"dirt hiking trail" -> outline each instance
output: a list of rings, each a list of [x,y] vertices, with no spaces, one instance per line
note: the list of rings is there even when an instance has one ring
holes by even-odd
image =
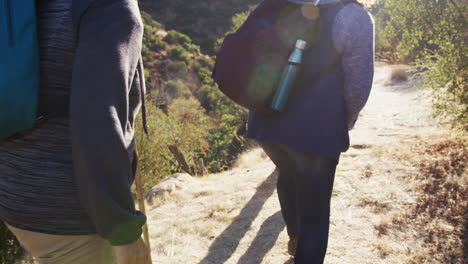
[[[430,118],[430,97],[426,91],[413,89],[419,77],[412,75],[407,82],[390,82],[389,77],[393,66],[378,64],[373,89],[368,103],[351,133],[351,148],[342,157],[336,173],[332,204],[329,246],[325,264],[351,264],[406,263],[412,252],[422,244],[411,236],[383,235],[382,224],[388,217],[400,214],[415,202],[414,194],[410,190],[411,185],[405,176],[416,169],[401,162],[401,155],[411,155],[409,145],[420,137],[438,137],[447,133],[434,125]],[[274,166],[260,149],[254,149],[242,155],[235,168],[229,171],[200,178],[181,177],[166,184],[172,192],[156,195],[148,206],[148,221],[151,237],[153,263],[182,264],[254,264],[258,263],[271,264],[289,263],[290,259],[286,252],[288,239],[282,218],[275,188],[277,174]],[[400,153],[399,159],[393,157],[396,150]]]

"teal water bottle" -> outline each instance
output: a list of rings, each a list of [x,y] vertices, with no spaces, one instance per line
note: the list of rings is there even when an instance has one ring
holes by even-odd
[[[289,96],[297,76],[297,75],[302,59],[303,50],[304,50],[306,46],[306,42],[303,40],[297,40],[295,49],[291,54],[288,60],[288,64],[285,68],[283,73],[272,103],[271,106],[272,109],[280,112],[284,111]]]

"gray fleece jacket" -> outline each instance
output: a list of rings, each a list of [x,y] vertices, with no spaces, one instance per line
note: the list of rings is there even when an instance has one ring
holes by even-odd
[[[41,73],[41,85],[39,91],[39,109],[45,109],[58,100],[69,100],[69,111],[61,109],[68,114],[54,116],[33,130],[0,142],[0,219],[15,227],[43,233],[65,235],[80,235],[97,233],[114,245],[123,245],[134,241],[140,237],[146,218],[142,213],[136,211],[130,187],[133,180],[137,160],[134,148],[134,123],[144,91],[144,76],[141,57],[143,26],[136,0],[37,0]]]

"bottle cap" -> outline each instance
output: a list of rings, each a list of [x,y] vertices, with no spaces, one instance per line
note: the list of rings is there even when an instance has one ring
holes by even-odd
[[[303,50],[305,49],[307,43],[306,42],[306,41],[300,39],[298,40],[297,40],[296,44],[296,48]]]

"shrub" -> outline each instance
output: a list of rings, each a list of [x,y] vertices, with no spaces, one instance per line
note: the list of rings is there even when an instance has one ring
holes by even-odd
[[[187,70],[187,65],[183,62],[172,62],[167,66],[167,70],[172,73],[185,73]]]
[[[231,164],[236,157],[242,150],[244,146],[244,142],[239,142],[233,145],[234,141],[239,141],[238,138],[243,138],[236,133],[245,126],[247,115],[247,111],[232,101],[221,93],[215,84],[207,82],[209,83],[203,85],[197,92],[197,97],[202,104],[212,115],[216,123],[215,129],[212,130],[208,139],[210,146],[206,164],[210,171],[218,171]]]
[[[173,46],[167,48],[168,62],[157,64],[152,57],[145,60],[151,67],[158,67],[163,64],[168,74],[157,75],[148,77],[149,81],[156,80],[149,97],[148,121],[152,135],[150,142],[145,141],[140,129],[138,129],[138,141],[143,175],[147,180],[146,189],[155,184],[162,178],[179,170],[178,165],[167,148],[167,144],[177,144],[190,162],[203,158],[208,169],[213,172],[226,168],[241,150],[244,141],[236,133],[245,126],[246,111],[232,102],[220,92],[211,77],[214,60],[208,56],[199,56],[199,47],[192,43],[191,39],[183,34],[172,30],[164,37],[164,41]],[[157,36],[157,31],[152,28],[147,30],[148,35]],[[210,39],[211,45],[218,36],[214,36]],[[169,78],[178,79],[165,82]],[[194,95],[199,99],[189,98]],[[145,42],[150,43],[150,37]],[[157,73],[157,69],[150,72]],[[163,85],[158,84],[161,80]],[[150,34],[150,30],[155,30]],[[141,126],[138,122],[137,126]]]
[[[191,70],[194,72],[198,72],[201,68],[202,67],[200,63],[196,62],[193,62],[191,65]]]
[[[147,54],[149,50],[152,51],[160,51],[165,49],[167,44],[156,36],[157,29],[153,27],[146,25],[145,26],[145,31],[143,41],[143,51],[144,55],[145,53]]]
[[[229,114],[222,114],[218,120],[214,130],[212,130],[208,138],[208,142],[210,143],[210,148],[208,152],[206,160],[207,166],[210,171],[215,172],[228,168],[233,164],[237,156],[243,149],[243,144],[246,142],[237,142],[237,144],[232,144],[237,140],[238,136],[237,133],[240,127],[245,125],[246,118],[236,116]]]
[[[167,176],[179,171],[180,169],[176,161],[168,149],[168,145],[177,145],[184,154],[189,163],[193,165],[193,161],[206,156],[206,152],[210,147],[206,139],[213,124],[196,99],[192,98],[188,99],[175,99],[168,108],[168,113],[167,115],[160,109],[156,107],[153,103],[149,102],[147,108],[148,125],[150,134],[150,140],[142,133],[141,122],[141,117],[139,117],[136,124],[137,128],[137,139],[139,158],[141,171],[145,181],[145,190],[148,190]]]
[[[205,68],[212,69],[214,65],[214,64],[213,60],[209,57],[205,56],[201,56],[203,57],[198,58],[197,61],[201,66]]]
[[[145,57],[149,55],[150,51],[146,45],[143,45],[142,48],[142,56]]]
[[[149,189],[176,170],[176,165],[173,160],[171,155],[167,148],[166,142],[172,141],[171,133],[168,132],[173,130],[173,125],[163,111],[155,106],[155,105],[148,102],[147,107],[147,121],[150,139],[149,141],[143,133],[141,122],[141,117],[138,118],[136,124],[136,138],[138,150],[139,164],[142,176],[144,179],[144,189],[145,191]]]
[[[0,220],[0,263],[13,263],[21,257],[23,253],[23,250],[13,234],[9,231],[5,224]]]
[[[382,21],[380,37],[386,39],[380,45],[394,54],[395,60],[403,62],[415,62],[428,68],[424,75],[426,83],[434,90],[436,115],[445,117],[453,127],[468,131],[468,92],[467,88],[468,72],[468,56],[466,50],[466,30],[468,23],[465,17],[468,6],[468,1],[454,0],[388,0],[378,5],[376,21]]]
[[[175,46],[169,50],[169,55],[171,59],[178,60],[185,62],[187,64],[191,63],[190,62],[190,58],[183,47],[181,46]]]
[[[146,12],[142,11],[141,12],[141,16],[145,25],[147,25],[157,29],[162,28],[161,24],[152,18],[152,16]]]
[[[166,81],[165,89],[169,95],[173,98],[176,98],[180,93],[184,87],[184,85],[180,80],[174,81],[175,80],[171,80],[167,82]]]
[[[200,47],[198,45],[192,44],[187,44],[182,46],[187,50],[192,52],[199,53],[200,51]]]
[[[186,35],[182,33],[173,30],[169,30],[164,40],[167,42],[171,44],[186,45],[192,44],[192,40]]]
[[[199,79],[202,84],[207,85],[213,85],[213,81],[211,77],[212,73],[212,71],[207,69],[208,68],[200,68],[197,73]]]
[[[406,71],[406,70],[401,67],[395,67],[397,68],[393,68],[390,75],[390,80],[393,81],[407,81],[408,79],[408,75]]]
[[[206,155],[206,151],[210,148],[206,139],[212,127],[212,122],[198,101],[194,98],[190,98],[188,99],[176,99],[169,107],[169,117],[177,126],[177,141],[181,150],[185,153],[189,162],[192,162],[197,159]]]
[[[170,30],[164,39],[166,42],[172,44],[181,46],[188,51],[194,52],[198,53],[200,51],[200,47],[197,45],[193,44],[191,38],[186,35],[177,31],[171,30]]]

